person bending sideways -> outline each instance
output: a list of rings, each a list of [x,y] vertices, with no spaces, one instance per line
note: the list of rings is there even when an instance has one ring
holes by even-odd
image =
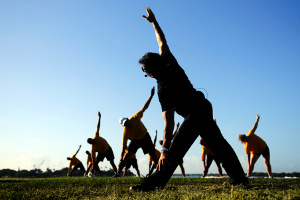
[[[98,112],[98,117],[97,130],[96,130],[94,138],[89,138],[87,139],[87,143],[91,144],[91,150],[92,166],[90,170],[91,173],[94,173],[94,170],[97,169],[99,162],[104,160],[105,157],[110,163],[115,173],[118,171],[114,162],[114,154],[112,149],[108,143],[105,139],[99,136],[100,124],[101,114],[102,113]],[[97,156],[96,158],[96,154],[97,152]]]
[[[91,153],[88,151],[86,151],[87,156],[87,160],[86,165],[87,163],[87,169],[84,175],[84,176],[88,176],[90,170],[92,166],[92,160]],[[100,169],[98,165],[96,165],[94,171],[98,171],[100,173],[100,177],[102,175]]]
[[[222,170],[221,163],[217,157],[214,154],[206,145],[203,139],[200,139],[199,142],[202,146],[202,159],[204,167],[203,173],[203,177],[205,177],[207,174],[210,166],[213,160],[214,160],[217,166],[220,177],[222,177]]]
[[[234,151],[227,141],[223,137],[217,125],[213,119],[213,113],[211,104],[200,91],[196,91],[184,71],[179,65],[170,50],[163,32],[150,8],[147,8],[148,16],[142,16],[153,25],[154,30],[158,44],[160,54],[148,52],[138,61],[142,65],[142,69],[148,77],[156,79],[158,87],[158,96],[161,106],[164,123],[164,136],[162,149],[160,158],[157,165],[156,171],[152,175],[145,179],[140,184],[131,187],[131,190],[138,190],[149,191],[158,188],[164,188],[177,167],[179,163],[199,135],[204,139],[207,145],[218,157],[223,164],[223,167],[231,178],[230,185],[242,184],[246,185],[249,183],[247,178],[245,177],[243,169]],[[175,112],[183,117],[184,119],[171,144],[173,130],[174,128],[174,118]]]
[[[155,149],[150,136],[141,119],[142,118],[145,111],[149,106],[154,94],[155,89],[154,86],[151,90],[151,94],[149,98],[146,102],[142,109],[129,118],[124,117],[120,119],[120,124],[124,126],[122,148],[120,162],[118,168],[117,174],[115,174],[115,177],[118,177],[127,163],[132,154],[136,154],[137,150],[142,147],[144,154],[149,154],[157,165],[158,160],[155,155]],[[130,142],[127,148],[127,144],[129,138]],[[128,150],[127,152],[124,150]]]
[[[256,115],[256,120],[253,127],[248,133],[247,135],[241,133],[238,137],[239,141],[244,144],[244,146],[247,156],[248,167],[247,172],[247,176],[251,176],[252,171],[253,173],[254,166],[256,162],[260,156],[261,155],[263,156],[267,171],[269,177],[272,178],[272,173],[270,161],[270,151],[265,141],[255,134],[255,132],[257,128],[260,117],[260,115]]]
[[[125,167],[123,175],[124,178],[126,176],[127,172],[131,166],[136,170],[138,176],[140,177],[140,173],[137,162],[136,155],[134,154],[132,154],[128,161],[126,166]],[[127,151],[126,149],[125,151]]]
[[[76,156],[79,151],[81,147],[81,145],[80,145],[78,150],[77,151],[71,158],[69,157],[67,157],[67,160],[71,161],[70,162],[68,170],[68,172],[67,176],[71,176],[72,173],[79,168],[81,168],[79,169],[85,172],[85,169],[81,161],[77,158],[76,157]],[[71,167],[74,166],[73,168]]]

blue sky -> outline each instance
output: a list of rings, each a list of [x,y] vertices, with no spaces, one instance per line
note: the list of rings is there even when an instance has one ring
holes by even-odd
[[[69,165],[66,157],[73,155],[81,143],[82,149],[77,156],[84,164],[86,160],[85,150],[90,150],[90,145],[86,143],[86,139],[95,135],[98,109],[102,114],[100,135],[106,139],[112,147],[118,164],[121,150],[123,128],[118,122],[120,117],[132,115],[143,107],[150,94],[150,89],[157,84],[154,79],[145,78],[137,60],[147,52],[158,52],[158,47],[152,25],[142,18],[147,6],[152,9],[166,36],[170,49],[188,76],[193,85],[204,93],[213,104],[215,117],[222,133],[235,150],[245,170],[247,169],[246,155],[243,146],[237,139],[238,134],[247,132],[252,128],[257,114],[262,115],[256,133],[266,141],[270,149],[273,172],[300,172],[299,142],[300,138],[299,90],[300,42],[299,14],[300,2],[296,0],[286,1],[271,0],[261,1],[161,1],[74,1],[69,0],[63,1],[13,1],[0,1],[0,90],[1,94],[0,107],[0,154],[1,160],[0,169],[31,169],[43,161],[41,169],[60,169]],[[142,120],[153,139],[156,129],[160,140],[163,136],[163,121],[156,93]],[[187,173],[202,173],[201,148],[197,139],[183,160]],[[148,158],[139,150],[137,154],[138,162],[142,175],[147,173]],[[267,172],[261,157],[255,167],[255,171]],[[109,162],[105,161],[99,165],[102,169],[110,168]],[[216,168],[213,163],[209,172],[216,173]],[[177,115],[176,121],[182,122],[182,118]]]

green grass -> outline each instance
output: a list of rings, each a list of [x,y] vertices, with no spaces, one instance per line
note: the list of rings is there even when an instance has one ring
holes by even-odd
[[[140,182],[140,178],[101,178],[95,177],[91,178],[79,177],[65,177],[61,178],[36,178],[30,179],[4,178],[0,178],[0,199],[300,199],[300,179],[250,179],[251,186],[247,189],[241,186],[225,187],[221,184],[229,179],[190,178],[172,178],[164,189],[151,192],[139,192],[129,191],[129,187]]]

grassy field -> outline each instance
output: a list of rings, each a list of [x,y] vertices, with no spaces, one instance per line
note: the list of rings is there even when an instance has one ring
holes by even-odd
[[[201,178],[172,178],[164,189],[151,192],[139,192],[129,191],[129,187],[140,182],[140,178],[133,177],[129,178],[101,178],[95,177],[91,178],[79,177],[65,177],[61,178],[36,178],[30,179],[0,178],[0,199],[300,199],[300,179],[250,179],[251,186],[247,189],[241,186],[232,186],[226,187],[221,184],[229,179]]]

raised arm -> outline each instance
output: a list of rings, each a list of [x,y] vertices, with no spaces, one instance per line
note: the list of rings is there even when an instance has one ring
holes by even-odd
[[[80,144],[79,148],[75,154],[75,157],[79,151],[81,147],[81,146]]]
[[[156,19],[153,12],[152,11],[148,6],[146,9],[148,16],[148,17],[144,15],[143,16],[148,22],[152,23],[155,33],[157,41],[159,46],[159,50],[160,54],[161,54],[169,50],[165,36]]]
[[[98,135],[99,137],[100,124],[101,114],[98,110],[98,115],[99,119],[98,117],[97,129],[96,132]]]
[[[154,86],[151,90],[151,94],[149,98],[142,109],[143,112],[148,108],[151,101],[154,95],[155,89],[155,88]]]
[[[255,131],[256,131],[260,117],[260,115],[257,115],[256,118],[256,120],[252,129],[253,134]]]

